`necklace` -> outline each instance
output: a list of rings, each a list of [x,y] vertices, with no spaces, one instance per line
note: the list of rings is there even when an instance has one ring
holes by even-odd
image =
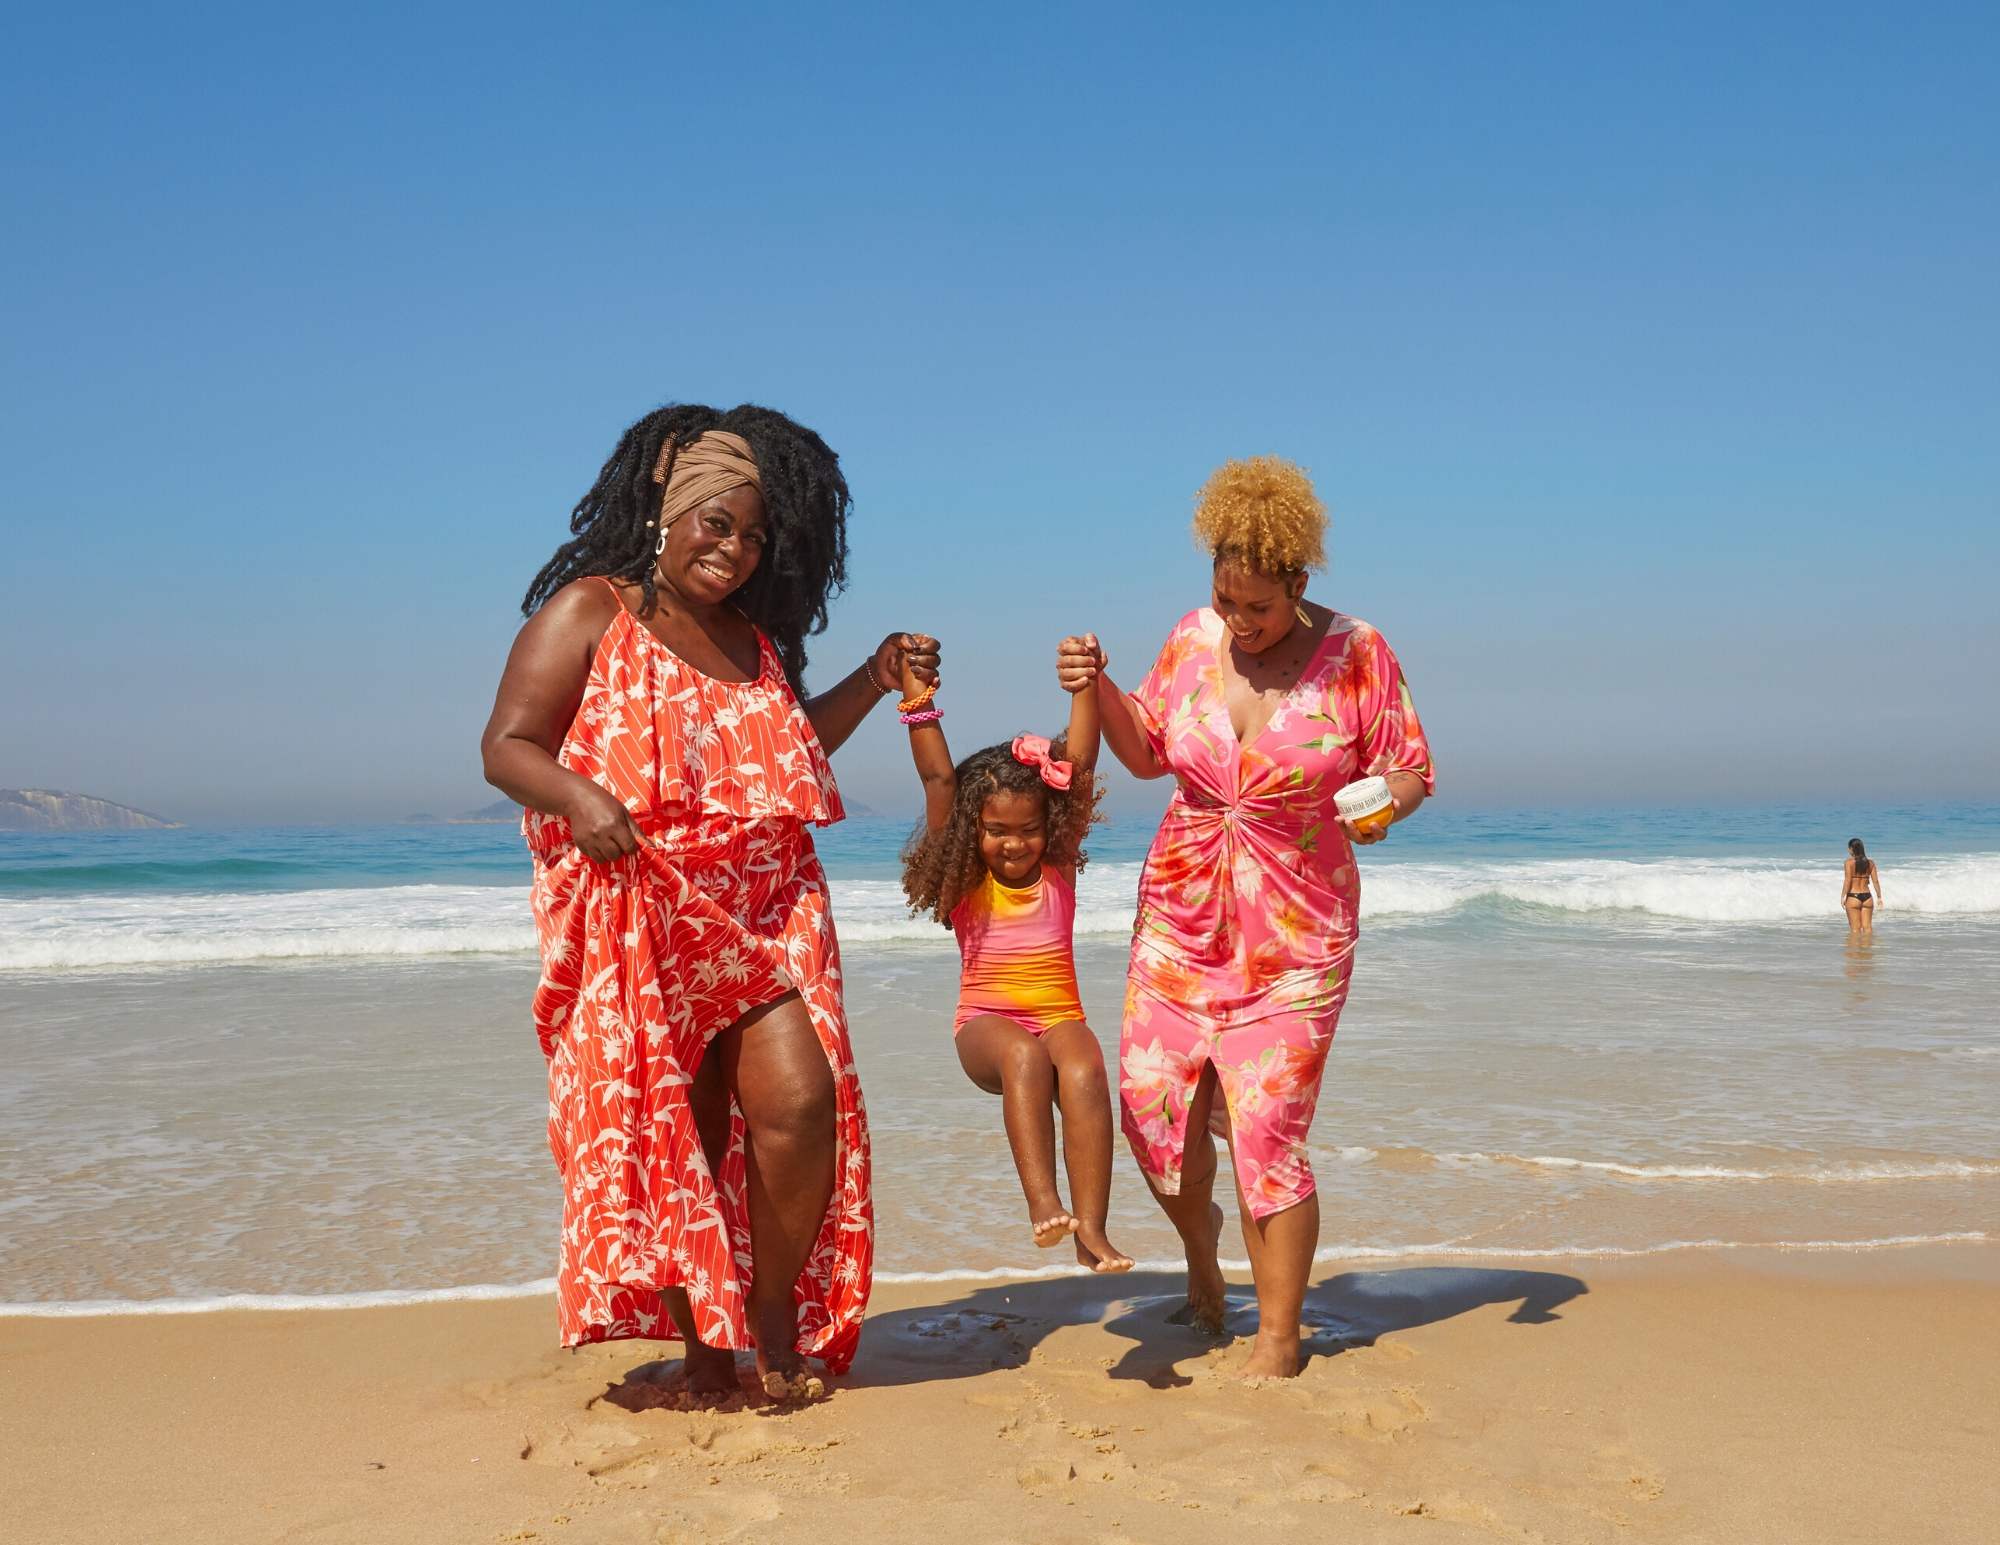
[[[1302,629],[1296,627],[1289,630],[1285,640],[1290,645],[1282,659],[1271,659],[1276,650],[1267,650],[1258,654],[1246,654],[1232,641],[1232,652],[1236,654],[1239,675],[1259,692],[1271,690],[1268,685],[1260,685],[1254,678],[1294,678],[1310,658],[1315,642],[1308,634],[1301,638]]]

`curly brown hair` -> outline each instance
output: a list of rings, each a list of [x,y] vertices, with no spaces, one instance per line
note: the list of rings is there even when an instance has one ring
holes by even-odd
[[[1046,835],[1042,864],[1083,870],[1087,860],[1082,844],[1090,828],[1102,819],[1101,792],[1091,771],[1076,768],[1068,791],[1054,790],[1043,782],[1037,769],[1015,759],[1010,740],[967,755],[955,768],[955,795],[950,817],[936,832],[920,823],[903,850],[903,886],[912,915],[929,915],[947,928],[957,903],[978,886],[987,869],[979,849],[978,822],[985,800],[996,793],[1039,794],[1043,801]],[[1064,759],[1066,737],[1057,737],[1051,745],[1051,757]]]
[[[1217,560],[1238,560],[1257,572],[1274,576],[1325,567],[1326,510],[1304,469],[1275,455],[1227,461],[1211,475],[1198,496],[1193,528],[1197,541]]]

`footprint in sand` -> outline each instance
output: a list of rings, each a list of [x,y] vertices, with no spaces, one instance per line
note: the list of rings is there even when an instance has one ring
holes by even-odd
[[[1286,1492],[1287,1500],[1317,1504],[1353,1502],[1365,1500],[1367,1492],[1354,1484],[1335,1466],[1323,1462],[1313,1461],[1305,1464],[1303,1477]]]
[[[1017,1483],[1022,1489],[1037,1493],[1045,1493],[1068,1485],[1077,1480],[1077,1471],[1074,1465],[1063,1459],[1045,1459],[1031,1462],[1021,1467],[1016,1474]]]
[[[1332,1430],[1343,1436],[1374,1440],[1390,1440],[1431,1421],[1430,1412],[1411,1390],[1404,1389],[1373,1393],[1352,1392],[1315,1410],[1314,1417],[1328,1422]]]
[[[771,1493],[734,1488],[709,1492],[697,1499],[683,1497],[668,1500],[651,1512],[651,1519],[657,1521],[651,1538],[659,1545],[702,1545],[761,1537],[786,1514],[781,1500]]]
[[[1621,1442],[1598,1447],[1593,1456],[1593,1476],[1607,1491],[1620,1494],[1625,1501],[1651,1502],[1660,1499],[1665,1493],[1665,1484],[1642,1457]]]

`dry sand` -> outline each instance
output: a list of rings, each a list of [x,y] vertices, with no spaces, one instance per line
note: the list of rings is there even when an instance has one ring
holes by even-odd
[[[1248,1342],[1219,1345],[1164,1321],[1177,1284],[1165,1277],[889,1287],[879,1292],[858,1365],[823,1405],[783,1411],[741,1397],[730,1410],[682,1410],[673,1349],[639,1342],[561,1353],[547,1301],[519,1300],[351,1310],[0,1322],[5,1538],[24,1543],[296,1540],[373,1542],[960,1541],[1960,1541],[2000,1538],[2000,1251],[1970,1247],[1862,1256],[1688,1255],[1643,1262],[1533,1262],[1535,1269],[1399,1264],[1325,1274],[1309,1298],[1317,1353],[1298,1382],[1250,1389],[1230,1377]]]

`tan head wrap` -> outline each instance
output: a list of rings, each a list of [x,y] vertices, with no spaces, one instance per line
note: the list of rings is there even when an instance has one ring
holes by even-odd
[[[662,448],[652,479],[665,488],[658,522],[662,531],[684,514],[719,495],[746,483],[761,489],[760,473],[748,441],[733,433],[713,429],[681,447],[670,439]]]

